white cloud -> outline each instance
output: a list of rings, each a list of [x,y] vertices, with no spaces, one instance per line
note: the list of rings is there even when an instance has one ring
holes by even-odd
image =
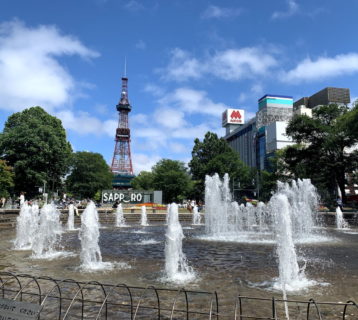
[[[63,67],[56,58],[68,55],[77,55],[84,59],[90,59],[98,56],[98,53],[87,48],[78,40],[71,36],[61,34],[59,30],[53,26],[39,26],[35,28],[26,27],[22,22],[16,20],[14,21],[0,24],[0,95],[1,97],[0,108],[14,111],[18,111],[31,106],[40,105],[47,109],[51,109],[69,102],[71,98],[76,92],[80,86],[71,75],[66,68]]]
[[[139,174],[142,171],[151,171],[151,169],[158,161],[162,159],[163,158],[158,155],[152,155],[150,156],[146,154],[137,153],[133,153],[132,156],[134,167],[135,174]]]
[[[294,0],[286,0],[288,7],[287,11],[276,11],[272,14],[271,18],[274,19],[286,18],[292,16],[298,12],[299,11],[299,7],[296,1]]]
[[[141,114],[135,114],[130,117],[129,121],[134,124],[147,124],[149,120],[148,119],[148,115],[140,113]]]
[[[175,153],[187,153],[191,151],[187,149],[189,149],[188,146],[185,145],[181,143],[173,142],[171,144],[170,142],[170,147],[171,151],[173,151]]]
[[[217,129],[217,127],[215,128],[210,127],[204,123],[195,126],[179,128],[172,132],[172,136],[175,138],[188,139],[193,141],[196,138],[201,138],[205,136],[205,135],[208,131],[215,132]],[[218,123],[218,128],[220,124],[221,123]]]
[[[319,57],[317,60],[313,61],[309,58],[302,61],[293,69],[283,74],[283,81],[293,82],[310,81],[322,80],[327,78],[356,73],[358,72],[358,53],[350,53],[348,54],[344,54],[338,55],[332,58],[328,57]]]
[[[157,96],[158,92],[154,89],[154,96],[157,97],[157,107],[149,114],[145,116],[135,115],[135,122],[139,126],[134,126],[132,132],[133,140],[136,146],[136,150],[158,154],[162,154],[163,150],[172,152],[176,154],[187,154],[191,150],[194,139],[198,138],[202,139],[207,131],[219,132],[220,120],[221,113],[227,106],[223,104],[212,101],[207,95],[206,91],[200,91],[189,88],[178,88],[171,92],[164,93],[164,90],[161,96]]]
[[[213,57],[210,64],[211,66],[210,71],[214,74],[226,80],[237,80],[266,74],[270,68],[277,65],[276,59],[271,55],[257,48],[244,48],[240,49],[231,49],[220,53]]]
[[[167,146],[167,140],[168,136],[165,134],[165,130],[160,128],[157,127],[159,126],[149,126],[147,127],[143,127],[135,129],[132,132],[133,137],[137,139],[143,138],[141,140],[141,142],[145,141],[145,147],[148,149],[156,150]]]
[[[105,115],[109,113],[108,110],[108,106],[104,104],[96,104],[93,109],[94,109],[98,114]]]
[[[172,129],[182,127],[186,125],[186,121],[184,119],[184,112],[173,108],[167,108],[163,107],[157,109],[154,114],[154,117],[157,123],[169,129]]]
[[[264,90],[262,84],[260,83],[256,83],[251,86],[250,90],[255,96],[260,95],[262,95]]]
[[[203,67],[196,58],[192,58],[189,53],[179,48],[174,48],[171,53],[171,58],[169,64],[163,72],[163,78],[165,79],[179,81],[179,82],[188,80],[189,79],[197,79],[201,77],[203,72]]]
[[[160,86],[150,83],[145,86],[144,91],[153,94],[155,96],[162,96],[164,94],[164,90]]]
[[[268,74],[270,70],[278,64],[276,58],[269,51],[256,47],[246,47],[239,49],[230,49],[217,52],[213,55],[200,60],[193,57],[187,52],[178,48],[174,49],[171,53],[172,55],[169,63],[166,68],[161,70],[164,79],[168,80],[172,80],[180,82],[192,79],[199,79],[208,74],[226,80],[240,80]]]
[[[202,18],[206,19],[215,18],[219,19],[224,18],[228,18],[235,17],[241,14],[242,10],[238,8],[228,8],[220,7],[213,5],[211,5],[206,8],[202,15]]]
[[[61,119],[63,125],[65,129],[71,130],[81,135],[89,135],[87,134],[101,135],[105,134],[111,137],[113,137],[117,126],[117,122],[113,120],[102,121],[92,116],[86,112],[80,112],[76,113],[76,114],[69,110],[63,110],[56,113],[55,112],[55,116]]]
[[[256,99],[264,94],[264,89],[262,84],[260,83],[254,83],[248,92],[243,92],[239,94],[238,101],[240,104],[244,103],[249,100],[254,100],[252,101],[258,100]]]
[[[173,92],[166,95],[162,98],[159,101],[161,105],[167,106],[172,108],[181,110],[188,114],[196,113],[200,114],[204,114],[214,116],[220,116],[224,110],[229,107],[222,103],[216,103],[207,97],[207,93],[204,91],[200,91],[189,88],[178,88]]]

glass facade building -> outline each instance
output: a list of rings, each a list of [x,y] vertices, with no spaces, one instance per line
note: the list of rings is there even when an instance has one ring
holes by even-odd
[[[256,134],[256,130],[255,119],[252,119],[246,124],[238,127],[238,128],[227,135],[225,137],[226,140],[233,149],[238,152],[242,161],[247,165],[251,167],[256,167],[256,148],[255,144]]]
[[[258,100],[258,110],[255,118],[251,119],[247,124],[238,126],[235,130],[228,132],[224,138],[234,150],[238,152],[242,161],[248,166],[262,170],[269,170],[269,165],[268,158],[274,154],[275,148],[279,148],[292,142],[284,137],[285,129],[285,122],[291,118],[293,113],[293,100],[291,96],[286,96],[267,94]],[[281,125],[272,127],[271,124],[281,122]],[[268,147],[268,140],[270,144]]]

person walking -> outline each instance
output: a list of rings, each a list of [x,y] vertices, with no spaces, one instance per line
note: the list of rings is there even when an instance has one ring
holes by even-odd
[[[7,198],[3,197],[1,199],[1,207],[4,208],[6,203],[6,199]]]
[[[342,199],[339,195],[336,201],[337,202],[337,206],[341,209],[342,212],[343,210],[343,204]]]
[[[19,198],[19,202],[20,208],[21,208],[25,201],[25,197],[24,192],[21,192]]]

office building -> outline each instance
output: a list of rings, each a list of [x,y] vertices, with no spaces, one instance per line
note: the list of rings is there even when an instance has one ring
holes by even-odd
[[[238,152],[242,161],[247,165],[251,167],[256,167],[256,125],[255,118],[254,118],[250,120],[249,119],[248,123],[239,126],[234,130],[228,133],[224,138],[233,149]]]
[[[273,95],[267,94],[258,100],[259,109],[256,115],[256,121],[258,129],[276,121],[286,121],[291,119],[293,110],[293,98],[290,96]]]
[[[312,109],[318,106],[323,105],[335,104],[342,105],[348,105],[350,102],[350,90],[346,88],[327,87],[309,97],[305,97],[301,98],[294,102],[293,107],[295,111],[301,106]]]
[[[285,135],[285,131],[288,121],[293,115],[293,98],[289,96],[274,95],[268,94],[258,100],[258,110],[255,117],[247,122],[233,127],[228,127],[228,123],[223,121],[223,126],[227,128],[225,139],[234,150],[238,152],[242,161],[247,165],[251,167],[255,167],[261,170],[269,169],[268,158],[273,155],[276,150],[285,147],[293,142]],[[228,112],[223,114],[223,119],[225,114],[227,118]]]

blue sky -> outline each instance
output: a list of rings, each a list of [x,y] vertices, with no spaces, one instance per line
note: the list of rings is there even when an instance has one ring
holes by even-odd
[[[240,1],[134,0],[31,0],[0,0],[0,131],[9,115],[35,105],[40,105],[53,115],[61,119],[74,150],[100,152],[109,164],[113,156],[115,128],[119,119],[115,106],[119,101],[125,56],[127,60],[127,75],[129,79],[129,96],[132,107],[130,122],[132,137],[132,155],[135,173],[148,170],[160,159],[169,158],[186,162],[190,160],[194,139],[203,137],[208,130],[224,135],[224,131],[221,127],[221,112],[228,107],[246,109],[246,120],[257,111],[257,99],[267,93],[289,95],[295,99],[310,95],[327,86],[349,87],[353,99],[358,96],[358,45],[356,40],[358,1],[308,0],[244,0]]]

